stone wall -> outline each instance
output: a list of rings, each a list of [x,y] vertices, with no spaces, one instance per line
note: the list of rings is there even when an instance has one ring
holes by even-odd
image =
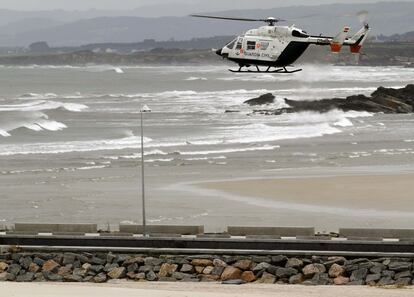
[[[413,281],[413,259],[403,258],[376,258],[370,259],[364,258],[322,257],[318,256],[308,257],[287,257],[283,255],[273,256],[226,256],[204,255],[189,256],[165,255],[160,256],[102,253],[5,253],[0,255],[0,281],[15,281],[20,282],[43,281],[70,282],[89,282],[102,283],[112,279],[127,279],[133,281],[147,281],[220,282],[232,284],[240,284],[252,282],[271,284],[338,285],[411,285]]]

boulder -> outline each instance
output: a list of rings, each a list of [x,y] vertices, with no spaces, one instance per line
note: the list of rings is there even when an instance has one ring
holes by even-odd
[[[223,272],[225,268],[226,267],[214,267],[214,268],[211,273],[212,275],[216,275],[221,276],[221,275]]]
[[[147,266],[158,266],[162,265],[162,264],[164,261],[158,258],[148,257],[144,259],[144,264]]]
[[[274,284],[276,281],[276,277],[273,275],[269,273],[265,272],[264,272],[260,279],[256,282],[258,283],[267,284]]]
[[[392,262],[388,265],[388,269],[394,271],[400,271],[411,270],[412,268],[412,263],[410,262]]]
[[[60,265],[53,260],[49,260],[45,262],[42,267],[42,271],[53,272],[57,272],[58,269]]]
[[[216,282],[220,280],[220,276],[214,275],[199,275],[198,277],[201,283],[202,282]]]
[[[255,273],[260,271],[265,270],[272,266],[272,265],[266,262],[262,262],[260,263],[253,268],[253,272],[255,272]]]
[[[0,281],[11,281],[15,280],[16,276],[13,274],[7,272],[4,272],[0,273]]]
[[[289,278],[289,284],[301,284],[305,279],[303,274],[301,273],[294,275]]]
[[[345,274],[345,269],[341,266],[335,263],[330,267],[328,275],[332,278],[336,278]]]
[[[381,274],[370,274],[366,276],[366,283],[369,285],[375,285],[377,281],[379,281],[381,278]]]
[[[30,272],[36,273],[40,271],[40,268],[36,263],[32,262],[29,267],[28,270]]]
[[[235,267],[245,271],[250,269],[252,267],[253,263],[252,261],[248,259],[243,259],[245,260],[240,260],[233,264],[233,267]]]
[[[16,277],[16,281],[19,282],[29,282],[33,281],[34,277],[35,279],[35,274],[31,272],[26,272],[28,273],[21,274]]]
[[[351,282],[356,281],[364,280],[364,282],[366,278],[368,273],[368,269],[364,268],[363,268],[353,271],[350,277]]]
[[[213,271],[215,267],[211,266],[207,266],[207,268],[206,266],[202,273],[207,275],[212,274]]]
[[[395,282],[391,277],[387,276],[386,277],[382,277],[377,283],[378,286],[386,286],[395,284]]]
[[[65,253],[63,256],[62,264],[65,265],[69,264],[73,264],[76,260],[77,256],[77,254],[71,253]]]
[[[382,272],[382,271],[386,270],[387,266],[381,263],[374,263],[374,266],[370,268],[370,272],[374,274],[381,274]]]
[[[83,282],[83,278],[81,276],[70,274],[71,275],[67,275],[63,276],[64,281],[67,282]]]
[[[8,264],[4,262],[0,262],[0,273],[4,272],[5,270],[6,272],[9,266]]]
[[[241,276],[241,279],[247,283],[253,282],[256,281],[256,277],[252,271],[244,271]]]
[[[333,279],[335,285],[347,285],[350,281],[351,280],[347,277],[341,276],[336,277],[334,280]]]
[[[17,276],[22,269],[20,265],[16,264],[12,264],[10,265],[9,266],[7,272],[13,274],[15,276]]]
[[[226,281],[226,280],[235,279],[241,279],[242,272],[240,269],[230,266],[229,266],[225,268],[221,276],[221,280]]]
[[[411,272],[412,271],[401,271],[403,272],[396,273],[394,277],[395,279],[406,278],[412,278],[413,276]]]
[[[213,262],[213,266],[218,267],[226,267],[228,266],[227,263],[220,259],[214,259]]]
[[[322,264],[314,263],[316,264],[310,264],[305,266],[302,271],[305,276],[305,277],[309,277],[315,275],[313,274],[322,273],[326,272],[326,269],[324,265]]]
[[[109,277],[112,279],[120,279],[125,277],[126,275],[126,268],[124,267],[113,268],[108,274],[108,278]]]
[[[269,93],[268,93],[255,98],[251,99],[244,102],[244,103],[249,105],[251,106],[264,105],[274,103],[275,97],[273,94]]]
[[[180,272],[187,273],[193,273],[194,271],[194,267],[192,265],[188,264],[183,264],[180,270]]]
[[[178,267],[178,265],[176,264],[163,263],[158,274],[160,278],[163,277],[170,277],[173,273],[177,271]]]
[[[154,273],[156,272],[150,271],[146,273],[146,280],[151,281],[156,281],[157,279],[157,275]]]
[[[297,270],[293,268],[278,268],[276,271],[275,275],[279,278],[287,278],[287,279],[294,275],[298,274],[298,270]]]
[[[122,266],[126,266],[125,267],[135,264],[139,265],[143,265],[145,261],[144,262],[144,258],[140,257],[131,257],[127,258],[123,263]]]
[[[200,266],[204,267],[209,266],[214,266],[213,261],[209,259],[193,259],[191,262],[192,265],[195,266]]]
[[[407,286],[411,285],[412,280],[410,279],[412,278],[399,278],[401,279],[397,279],[395,282],[395,285],[400,286]]]
[[[285,266],[287,268],[302,268],[304,264],[303,261],[297,258],[290,258],[287,262]]]

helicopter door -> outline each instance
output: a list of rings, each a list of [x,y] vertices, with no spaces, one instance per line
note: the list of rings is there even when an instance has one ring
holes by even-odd
[[[258,52],[259,48],[259,43],[255,42],[257,41],[247,40],[246,45],[246,51],[245,56],[249,58],[250,59],[256,59],[260,58],[260,53]]]

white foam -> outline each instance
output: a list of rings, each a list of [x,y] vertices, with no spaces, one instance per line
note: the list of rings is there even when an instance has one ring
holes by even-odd
[[[10,105],[0,105],[0,111],[39,111],[52,110],[62,108],[68,111],[79,112],[88,108],[89,107],[83,104],[69,103],[65,103],[56,101],[42,100],[37,101],[32,101],[27,103]]]
[[[113,70],[118,74],[124,74],[125,73],[121,68],[117,67],[116,66]]]
[[[192,76],[185,79],[187,81],[207,81],[208,79],[204,77],[196,77]]]
[[[262,151],[268,151],[280,148],[280,146],[276,146],[266,145],[264,146],[257,147],[239,148],[233,148],[223,149],[213,150],[193,151],[183,151],[177,152],[181,155],[204,155],[217,154],[234,153],[241,152]]]
[[[0,129],[0,135],[4,137],[10,137],[11,136],[7,131]]]
[[[343,127],[349,127],[353,126],[353,124],[349,119],[345,118],[341,120],[334,123],[334,126]]]

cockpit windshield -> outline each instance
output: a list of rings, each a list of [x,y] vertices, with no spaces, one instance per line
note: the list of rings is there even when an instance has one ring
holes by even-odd
[[[237,40],[237,38],[235,39],[226,45],[227,48],[232,49],[233,49],[234,46]]]

